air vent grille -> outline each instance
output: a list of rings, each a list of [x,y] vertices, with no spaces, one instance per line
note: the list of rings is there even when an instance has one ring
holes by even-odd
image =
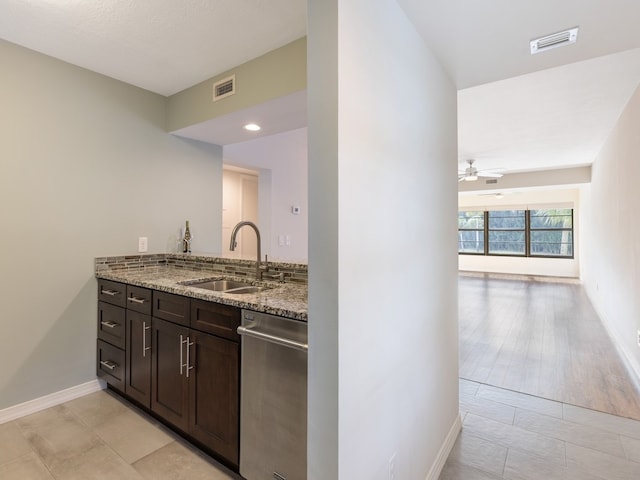
[[[530,44],[530,50],[532,55],[544,51],[574,43],[577,41],[578,31],[578,27],[576,27],[571,29],[545,36],[531,41]]]
[[[498,179],[487,179],[486,182],[486,184],[496,184],[498,183]]]
[[[213,86],[213,102],[229,96],[235,94],[235,75],[232,75],[216,82]]]

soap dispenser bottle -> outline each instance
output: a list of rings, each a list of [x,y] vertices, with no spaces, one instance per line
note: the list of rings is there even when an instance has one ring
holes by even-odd
[[[182,245],[183,243],[183,253],[191,253],[191,239],[192,239],[189,226],[189,222],[187,219],[186,223],[183,240]]]

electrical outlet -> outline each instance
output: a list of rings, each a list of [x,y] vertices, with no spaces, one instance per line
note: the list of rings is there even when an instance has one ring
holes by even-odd
[[[146,237],[139,237],[138,242],[138,252],[141,253],[147,252],[148,248],[148,238]]]
[[[395,453],[390,457],[389,462],[389,480],[396,480],[396,453]]]

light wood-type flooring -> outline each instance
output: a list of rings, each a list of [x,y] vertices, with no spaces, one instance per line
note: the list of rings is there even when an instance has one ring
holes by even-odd
[[[640,420],[640,389],[620,353],[612,342],[581,286],[575,282],[529,280],[499,277],[479,274],[461,274],[459,278],[460,378],[616,415]]]

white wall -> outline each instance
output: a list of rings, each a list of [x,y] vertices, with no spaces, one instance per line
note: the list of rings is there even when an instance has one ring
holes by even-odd
[[[601,152],[593,164],[591,186],[585,190],[585,198],[588,204],[584,209],[583,222],[584,240],[581,257],[583,282],[589,296],[605,325],[616,339],[640,377],[640,348],[637,344],[637,333],[640,327],[640,225],[637,221],[640,192],[638,185],[640,174],[640,88],[631,99]]]
[[[456,432],[458,411],[456,229],[456,89],[394,0],[339,2],[309,1],[309,166],[310,196],[309,321],[310,335],[309,370],[309,479],[389,479],[389,459],[395,455],[396,479],[438,478],[432,469],[450,432]]]
[[[137,253],[137,236],[148,236],[150,252],[174,251],[178,230],[188,218],[191,222],[194,250],[220,250],[221,226],[221,148],[175,137],[164,133],[166,98],[16,46],[0,40],[0,69],[3,78],[0,93],[0,203],[2,212],[0,226],[0,409],[95,379],[96,289],[93,261],[99,255]]]
[[[459,209],[474,210],[472,209],[484,210],[492,208],[503,208],[510,207],[523,209],[538,208],[548,205],[561,205],[574,206],[574,259],[501,257],[497,256],[458,255],[459,270],[466,271],[564,277],[572,277],[576,278],[580,276],[579,259],[581,235],[580,226],[580,188],[565,188],[545,189],[537,188],[524,191],[515,190],[504,194],[503,198],[497,198],[492,195],[479,195],[459,194]],[[553,171],[548,171],[547,176],[553,176]]]
[[[245,142],[224,146],[225,163],[256,169],[260,172],[259,195],[260,229],[264,231],[263,252],[268,253],[271,259],[275,260],[307,262],[308,256],[308,189],[307,128],[302,128]],[[301,211],[298,215],[292,214],[291,206],[299,206]],[[285,240],[289,237],[289,245]],[[280,236],[284,241],[281,245]]]

